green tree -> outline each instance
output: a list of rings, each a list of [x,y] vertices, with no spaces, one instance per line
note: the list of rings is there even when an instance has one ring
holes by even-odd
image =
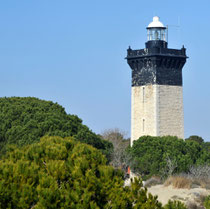
[[[201,165],[205,164],[210,165],[210,142],[205,142],[203,143],[202,143],[201,147],[202,147],[200,156],[198,160],[197,159],[197,164],[200,165]]]
[[[0,156],[6,149],[7,145],[11,144],[15,144],[21,146],[39,141],[40,137],[47,135],[50,136],[59,136],[63,137],[74,136],[75,139],[84,142],[93,146],[101,150],[108,156],[112,149],[112,144],[105,140],[103,140],[89,129],[88,127],[82,124],[82,120],[75,115],[71,115],[66,113],[64,108],[56,103],[46,101],[31,97],[27,97],[23,98],[19,97],[13,97],[9,98],[0,98]]]
[[[199,142],[197,143],[202,144],[204,141],[202,137],[195,135],[194,135],[190,136],[190,137],[185,139],[186,141],[190,141],[188,140]]]
[[[160,137],[144,136],[133,142],[133,146],[128,149],[128,152],[131,157],[130,163],[131,167],[134,171],[139,173],[146,177],[149,177],[153,175],[157,175],[166,176],[173,173],[168,171],[169,167],[174,168],[173,172],[176,173],[183,172],[187,172],[192,165],[200,164],[204,164],[209,155],[202,147],[200,144],[192,140],[185,141],[176,137],[168,136]],[[175,165],[177,166],[173,166],[173,162]],[[168,165],[170,161],[170,166]]]
[[[124,209],[139,208],[161,209],[162,207],[157,198],[147,193],[147,189],[142,187],[142,183],[140,179],[135,179],[130,187],[124,187],[123,184],[122,172],[106,165],[106,160],[100,151],[86,144],[77,142],[73,138],[49,137],[46,136],[41,138],[40,142],[25,146],[19,149],[13,145],[0,162],[0,208],[4,209],[9,208],[21,209],[30,208],[38,209],[43,208],[53,209],[64,208],[107,208],[105,209],[114,208]]]

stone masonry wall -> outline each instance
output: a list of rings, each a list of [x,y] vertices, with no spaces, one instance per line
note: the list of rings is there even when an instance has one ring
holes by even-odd
[[[157,136],[156,135],[156,87],[155,89],[153,85],[150,85],[146,86],[138,86],[132,87],[132,96],[131,101],[132,99],[131,110],[131,145],[133,144],[133,140],[137,140],[140,136],[147,135]]]
[[[158,123],[159,135],[162,136],[167,135],[176,136],[180,138],[184,138],[184,125],[183,104],[183,90],[182,86],[173,86],[161,85],[157,85],[158,90],[158,97],[157,99],[158,103],[158,107],[157,111],[159,111],[158,114],[159,116],[157,121]]]
[[[131,110],[131,145],[133,144],[133,140],[137,140],[141,136],[145,135],[158,136],[170,135],[175,136],[182,138],[184,137],[183,112],[183,99],[182,88],[181,86],[159,85],[148,85],[144,86],[136,86],[132,87]]]

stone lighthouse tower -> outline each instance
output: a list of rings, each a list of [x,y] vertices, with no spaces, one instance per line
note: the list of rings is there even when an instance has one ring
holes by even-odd
[[[169,135],[184,138],[183,106],[182,69],[186,61],[186,50],[183,46],[180,50],[176,49],[172,49],[168,48],[168,44],[166,39],[167,33],[166,27],[160,22],[159,17],[155,16],[147,28],[147,41],[144,49],[136,50],[132,50],[129,46],[126,59],[132,71],[131,114],[131,146],[133,141],[144,135],[159,136]]]

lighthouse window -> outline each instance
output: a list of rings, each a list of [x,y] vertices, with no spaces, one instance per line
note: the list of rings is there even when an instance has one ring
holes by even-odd
[[[157,28],[149,28],[147,34],[149,42],[151,40],[164,40],[165,42],[165,29]]]
[[[142,90],[142,100],[144,104],[145,101],[145,87],[143,87]]]
[[[155,40],[158,40],[159,38],[159,34],[158,30],[155,30],[154,37],[155,35]]]
[[[145,130],[145,119],[143,119],[142,129],[144,133]]]

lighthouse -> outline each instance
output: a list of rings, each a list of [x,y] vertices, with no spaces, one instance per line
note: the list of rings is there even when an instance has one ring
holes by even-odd
[[[165,136],[167,135],[176,136],[180,138],[184,138],[184,125],[183,102],[183,87],[182,70],[187,58],[184,46],[180,49],[174,49],[168,48],[167,37],[167,29],[159,19],[159,17],[155,16],[147,28],[147,41],[144,49],[133,50],[129,47],[127,50],[127,62],[131,68],[132,76],[131,99],[131,147],[134,140],[136,140],[140,137],[145,135],[156,136]]]

